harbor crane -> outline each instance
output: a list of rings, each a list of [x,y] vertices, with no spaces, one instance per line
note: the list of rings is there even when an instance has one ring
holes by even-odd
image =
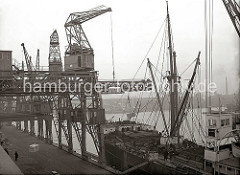
[[[25,47],[24,43],[21,44],[21,45],[23,48],[25,59],[28,71],[31,72],[33,71],[33,64],[31,60],[31,55],[30,57]]]
[[[82,27],[82,24],[87,21],[94,18],[107,12],[111,12],[112,11],[111,8],[106,7],[102,5],[95,8],[91,9],[87,11],[71,13],[68,18],[64,26],[65,28],[66,33],[69,46],[68,44],[68,46],[65,53],[66,55],[69,54],[71,55],[87,51],[88,52],[92,52],[92,48],[88,40]]]

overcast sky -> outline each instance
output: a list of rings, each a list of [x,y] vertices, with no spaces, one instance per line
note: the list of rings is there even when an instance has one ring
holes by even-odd
[[[116,74],[116,79],[131,79],[134,75],[146,54],[155,36],[166,16],[166,4],[164,0],[70,0],[66,1],[52,0],[43,0],[39,1],[27,0],[0,0],[0,50],[13,50],[13,57],[21,62],[23,58],[21,43],[24,42],[29,53],[33,58],[34,65],[37,52],[40,48],[40,65],[48,66],[49,42],[49,37],[55,28],[59,34],[62,59],[63,61],[65,47],[67,43],[64,27],[64,23],[71,12],[77,12],[84,11],[99,5],[104,5],[112,8],[114,51]],[[202,51],[201,61],[204,69],[204,17],[204,0],[169,0],[169,5],[175,49],[177,53],[177,57],[178,69],[180,73],[196,58],[198,51]],[[214,3],[214,23],[213,46],[213,79],[218,85],[219,92],[225,93],[225,78],[228,77],[229,91],[237,91],[237,79],[239,52],[238,37],[223,4],[221,0],[216,0]],[[112,77],[111,38],[111,32],[110,13],[106,13],[83,24],[84,30],[94,50],[95,56],[95,69],[99,71],[100,79],[109,79]],[[149,56],[153,63],[156,63],[158,53],[153,50]],[[184,78],[190,78],[190,73],[189,71]],[[143,77],[141,73],[137,77],[139,78]]]

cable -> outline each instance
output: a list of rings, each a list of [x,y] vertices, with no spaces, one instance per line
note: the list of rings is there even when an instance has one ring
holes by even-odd
[[[195,58],[194,61],[191,63],[190,64],[180,75],[181,76],[194,64],[196,60]]]
[[[157,34],[154,39],[149,49],[146,54],[139,67],[134,75],[133,79],[131,80],[135,79],[136,76],[138,72],[142,66],[148,55],[153,46],[153,45],[155,42],[163,26],[164,25],[167,18],[166,17],[158,32],[157,33]]]
[[[110,13],[110,18],[111,32],[111,40],[112,54],[112,60],[113,74],[113,83],[115,80],[115,71],[114,56],[114,48],[113,33],[113,26],[112,17],[112,13]]]

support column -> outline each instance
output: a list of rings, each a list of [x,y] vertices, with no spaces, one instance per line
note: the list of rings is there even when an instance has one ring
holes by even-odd
[[[49,138],[48,143],[51,144],[53,143],[52,130],[52,118],[50,118],[49,120],[48,118],[49,129],[49,133],[48,131]]]
[[[69,139],[68,147],[68,151],[71,153],[73,150],[72,135],[72,129],[71,120],[70,111],[71,110],[67,109],[67,119],[68,117],[67,122],[67,127]]]
[[[46,141],[47,143],[49,139],[49,133],[48,135],[49,131],[48,133],[49,129],[49,125],[47,120],[45,118],[44,122],[45,120],[45,131],[46,139],[45,137]]]
[[[101,147],[100,150],[101,156],[100,154],[101,157],[100,158],[101,164],[106,164],[106,159],[105,150],[105,146],[104,142],[105,136],[103,130],[103,129],[100,124],[99,128],[100,132],[100,136],[101,140],[100,138],[100,143]]]
[[[35,130],[34,121],[32,118],[30,121],[30,135],[34,135],[35,134]]]
[[[84,109],[83,114],[83,119],[81,123],[81,127],[82,125],[81,129],[82,135],[82,139],[81,150],[83,159],[88,159],[85,157],[86,149],[86,124],[85,115],[86,117],[85,113],[86,113]]]
[[[43,133],[43,120],[42,119],[38,119],[38,137],[39,139],[43,139],[44,138]]]
[[[28,133],[28,120],[24,120],[24,132]]]
[[[16,123],[16,128],[19,130],[21,130],[21,123],[22,122],[18,121]]]
[[[58,144],[59,148],[62,148],[62,122],[61,115],[62,114],[58,113]]]
[[[83,88],[81,90],[81,96],[80,101],[82,110],[81,123],[82,140],[81,147],[82,157],[83,159],[87,159],[87,157],[85,153],[86,153],[86,116],[87,118],[86,111],[87,113],[86,108],[86,101],[85,92]]]
[[[46,139],[47,143],[52,144],[52,120],[50,119],[45,119],[45,124],[46,122],[45,126],[46,124]]]

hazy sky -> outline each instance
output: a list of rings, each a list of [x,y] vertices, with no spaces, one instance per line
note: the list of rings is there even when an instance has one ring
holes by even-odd
[[[27,0],[0,0],[0,50],[13,50],[13,57],[20,62],[23,58],[21,43],[24,42],[29,53],[33,58],[34,65],[37,52],[40,48],[40,65],[48,66],[49,42],[49,37],[55,28],[59,33],[62,58],[63,61],[65,47],[67,43],[64,27],[64,23],[71,12],[77,12],[84,11],[99,5],[105,5],[112,8],[114,51],[116,74],[116,79],[131,79],[134,75],[146,54],[156,34],[164,20],[166,15],[166,4],[164,0],[70,0],[66,1],[52,0],[43,0],[39,1]],[[175,49],[177,53],[177,57],[178,69],[180,73],[196,58],[198,51],[202,51],[201,61],[203,72],[204,66],[204,0],[169,0],[169,7],[171,18]],[[225,92],[225,77],[228,76],[229,86],[229,91],[237,90],[237,73],[239,53],[238,37],[223,4],[221,0],[214,1],[214,22],[213,45],[213,79],[217,84],[220,93]],[[84,30],[94,50],[95,56],[95,69],[100,71],[100,79],[109,79],[112,77],[111,42],[111,32],[110,13],[106,13],[83,24]],[[158,53],[154,49],[149,56],[153,63],[156,63]],[[137,77],[141,79],[144,68]],[[191,72],[188,72],[185,78],[189,78]]]

